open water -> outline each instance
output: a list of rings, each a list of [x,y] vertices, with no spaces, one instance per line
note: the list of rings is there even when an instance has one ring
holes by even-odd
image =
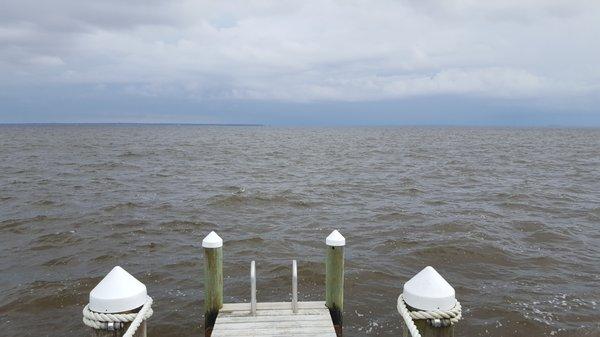
[[[201,336],[203,329],[203,261],[201,239],[213,229],[224,238],[225,301],[248,301],[250,260],[257,260],[258,298],[262,301],[289,301],[291,284],[290,259],[298,259],[300,299],[322,300],[324,296],[324,238],[335,228],[347,237],[344,336],[398,336],[402,330],[395,303],[404,282],[427,265],[434,266],[455,288],[464,309],[464,320],[457,325],[457,336],[600,336],[600,129],[421,128],[301,128],[152,125],[0,125],[0,336],[88,336],[80,316],[90,290],[114,265],[120,265],[144,282],[155,301],[155,314],[149,322],[149,336],[174,337]]]

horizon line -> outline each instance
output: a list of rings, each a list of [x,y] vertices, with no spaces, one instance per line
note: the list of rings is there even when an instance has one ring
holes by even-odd
[[[206,123],[184,122],[0,122],[0,126],[41,126],[62,125],[67,126],[90,125],[125,125],[139,125],[192,126],[205,126],[228,127],[242,126],[246,127],[332,127],[341,128],[364,127],[435,127],[480,128],[514,128],[518,129],[535,128],[557,129],[561,128],[572,129],[598,129],[600,126],[588,125],[562,125],[558,124],[538,125],[491,124],[427,124],[423,123],[405,124],[329,124],[325,123],[317,124],[303,124],[299,123],[283,124],[243,123]]]

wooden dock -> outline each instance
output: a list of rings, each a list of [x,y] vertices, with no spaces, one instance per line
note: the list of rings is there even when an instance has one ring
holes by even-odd
[[[205,261],[205,337],[222,337],[241,336],[256,337],[260,336],[273,337],[277,336],[286,337],[341,337],[342,333],[344,248],[345,240],[338,231],[334,231],[326,240],[328,248],[326,268],[326,301],[298,302],[298,281],[297,260],[292,261],[292,302],[258,302],[256,294],[256,264],[253,260],[250,265],[250,303],[223,303],[222,239],[213,231],[203,239]]]
[[[292,308],[292,302],[271,302],[257,303],[255,314],[252,314],[251,303],[240,303],[224,304],[220,310],[212,332],[212,337],[248,336],[248,337],[269,336],[296,337],[337,337],[329,310],[323,302],[297,302],[296,313]]]
[[[204,330],[205,337],[310,337],[343,337],[344,269],[344,256],[345,238],[336,229],[326,238],[327,254],[325,266],[325,301],[298,301],[298,268],[296,260],[292,260],[292,271],[291,302],[257,302],[256,262],[250,261],[250,303],[223,303],[223,240],[213,231],[203,239],[205,263],[204,268],[205,287],[204,292],[205,319]],[[146,337],[146,321],[152,314],[152,299],[147,294],[146,286],[117,265],[90,293],[90,303],[83,309],[83,322],[92,329],[92,336],[117,337],[121,336]],[[454,337],[454,324],[462,318],[461,304],[456,298],[454,289],[432,266],[427,266],[405,284],[397,302],[397,309],[404,322],[403,336],[442,337]]]

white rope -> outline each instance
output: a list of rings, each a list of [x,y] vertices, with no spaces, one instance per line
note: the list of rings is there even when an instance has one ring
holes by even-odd
[[[148,296],[146,301],[138,313],[120,313],[115,314],[107,313],[102,313],[91,311],[87,304],[83,310],[83,321],[85,325],[95,329],[107,329],[107,323],[131,323],[123,337],[132,337],[142,322],[152,316],[153,312],[151,306],[153,302],[152,298]]]
[[[397,308],[405,323],[412,337],[421,337],[421,335],[413,321],[419,319],[437,319],[445,321],[450,325],[457,323],[462,318],[462,314],[460,302],[458,300],[452,309],[445,311],[438,310],[430,311],[409,311],[406,305],[402,294],[398,297]]]

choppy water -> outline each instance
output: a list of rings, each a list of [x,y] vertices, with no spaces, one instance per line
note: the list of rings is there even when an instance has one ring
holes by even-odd
[[[324,237],[337,227],[347,237],[345,336],[398,336],[402,328],[394,304],[404,282],[426,265],[433,265],[454,285],[466,311],[457,331],[460,336],[600,336],[600,129],[332,128],[210,127],[201,126],[0,126],[0,336],[81,336],[87,333],[81,322],[81,310],[92,287],[115,265],[121,265],[145,283],[155,300],[155,315],[149,323],[149,336],[199,336],[202,332],[202,238],[213,228],[224,238],[225,301],[243,301],[249,298],[248,270],[251,259],[257,259],[259,300],[278,301],[290,298],[290,259],[299,259],[300,298],[318,300],[324,297]]]

